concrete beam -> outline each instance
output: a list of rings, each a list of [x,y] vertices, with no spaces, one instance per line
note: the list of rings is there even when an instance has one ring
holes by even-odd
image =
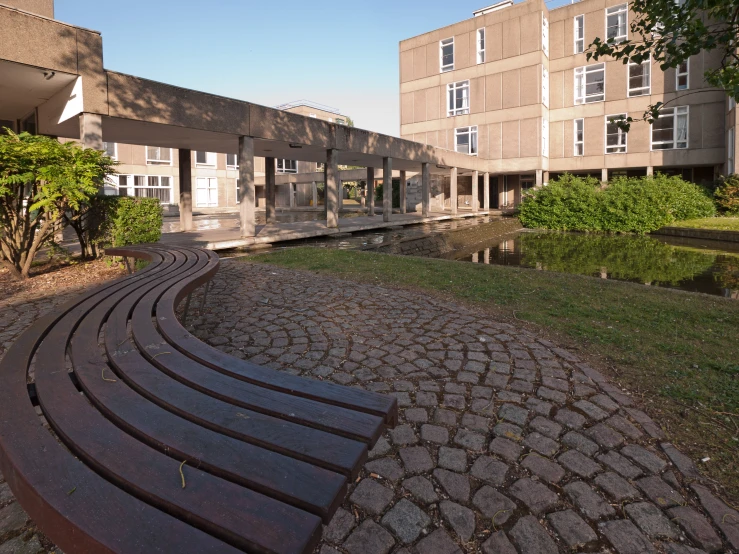
[[[265,160],[265,172],[266,182],[265,195],[266,217],[266,223],[268,224],[276,222],[276,189],[275,176],[276,172],[275,163],[275,158],[267,157]]]
[[[242,135],[239,139],[238,168],[239,168],[237,181],[239,194],[240,206],[239,205],[241,237],[253,237],[256,235],[255,202],[256,198],[254,176],[254,147],[253,138]]]
[[[421,176],[422,186],[422,217],[428,217],[430,209],[430,163],[422,163],[422,170]]]
[[[451,214],[455,216],[458,212],[458,167],[451,167],[450,192],[450,196]]]
[[[392,209],[392,158],[388,157],[383,157],[383,222],[389,222]]]
[[[328,149],[325,167],[326,171],[325,193],[326,215],[327,227],[332,228],[337,228],[339,223],[339,186],[340,181],[338,177],[338,150],[334,149]]]
[[[368,216],[374,216],[375,204],[375,170],[371,167],[366,168],[367,189],[368,211]]]
[[[192,230],[192,170],[191,151],[188,149],[179,149],[178,153],[179,175],[179,206],[180,228],[182,232]]]
[[[97,114],[89,113],[83,113],[79,116],[80,134],[80,140],[84,148],[90,148],[102,151],[103,147],[102,122],[102,116]]]

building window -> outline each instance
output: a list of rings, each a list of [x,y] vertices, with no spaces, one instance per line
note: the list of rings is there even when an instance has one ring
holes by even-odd
[[[731,96],[729,96],[728,99],[728,111],[730,112],[736,107],[736,103],[735,99]]]
[[[276,162],[276,173],[297,173],[297,160],[277,159]]]
[[[645,95],[649,95],[651,90],[651,58],[639,64],[628,62],[628,97],[633,97]]]
[[[574,18],[574,53],[576,54],[584,52],[584,15],[579,15]]]
[[[521,182],[520,180],[521,187],[521,191],[522,195],[531,190],[535,187],[535,176],[521,176]]]
[[[317,162],[316,165],[316,172],[323,172],[325,169],[325,163],[319,162]]]
[[[212,167],[216,166],[216,153],[196,151],[195,156],[195,160],[196,166],[207,166]]]
[[[605,67],[604,63],[575,68],[574,74],[575,80],[574,88],[575,98],[575,104],[580,104],[604,101],[605,95]]]
[[[542,102],[544,106],[549,107],[549,74],[546,68],[542,67]]]
[[[454,37],[440,41],[440,62],[441,72],[446,72],[454,69]]]
[[[686,59],[684,62],[677,66],[676,71],[676,90],[687,90],[689,87],[689,59]]]
[[[605,150],[606,154],[617,153],[626,153],[627,149],[627,134],[618,125],[618,121],[626,119],[626,114],[616,114],[612,115],[606,116],[606,146]]]
[[[627,4],[620,4],[606,9],[606,37],[608,41],[619,42],[623,41],[627,39],[627,18],[628,8]]]
[[[315,113],[311,113],[310,112],[309,117],[314,118],[316,118],[317,117]]]
[[[542,156],[548,157],[549,153],[548,144],[549,133],[548,126],[548,119],[542,119]]]
[[[170,148],[152,147],[146,146],[147,160],[147,164],[152,165],[172,165],[172,153]]]
[[[680,107],[660,109],[658,120],[657,118],[652,125],[652,150],[677,149],[688,148],[688,117],[689,109],[686,105]]]
[[[478,151],[478,130],[477,126],[473,126],[469,127],[466,127],[455,129],[455,151],[461,153],[472,155],[477,155]]]
[[[485,63],[485,28],[477,29],[477,64]]]
[[[470,103],[470,90],[469,81],[459,81],[461,82],[451,83],[447,85],[448,95],[448,116],[453,116],[467,114],[469,113]]]
[[[346,120],[342,118],[336,118],[336,123],[339,124],[344,125],[346,124]]]
[[[237,169],[238,167],[238,159],[236,154],[226,154],[226,164],[227,168]]]
[[[548,21],[542,12],[542,49],[545,55],[549,58],[549,32]]]
[[[735,171],[735,132],[734,128],[729,128],[727,135],[727,175],[732,175]]]
[[[170,176],[144,175],[119,175],[117,180],[118,192],[118,196],[130,196],[148,198],[157,198],[163,204],[171,204],[173,200],[172,189],[172,179]]]
[[[196,177],[196,207],[218,207],[218,183],[216,178],[204,177]]]
[[[584,156],[584,119],[580,119],[574,119],[574,128],[573,132],[574,140],[574,156]]]
[[[106,155],[112,159],[117,160],[117,143],[111,142],[103,142],[103,150]]]

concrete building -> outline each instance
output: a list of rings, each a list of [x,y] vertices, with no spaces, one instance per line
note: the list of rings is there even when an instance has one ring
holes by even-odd
[[[400,42],[400,91],[401,137],[489,160],[491,207],[511,207],[520,201],[521,191],[544,183],[562,172],[594,175],[604,181],[616,175],[646,175],[656,171],[680,175],[697,183],[735,172],[737,119],[735,106],[724,93],[708,86],[703,77],[705,70],[721,63],[717,52],[700,52],[679,68],[663,72],[654,61],[625,65],[620,61],[587,61],[585,51],[594,38],[631,38],[629,24],[633,16],[624,0],[584,0],[550,10],[544,0],[527,0],[518,4],[508,0],[476,11],[470,19]],[[662,116],[653,125],[636,121],[626,135],[612,121],[622,116],[641,117],[649,104],[666,103]],[[431,203],[450,208],[450,184],[446,178],[437,184]],[[469,204],[472,191],[471,176],[461,176],[458,184],[460,205]],[[481,180],[479,198],[485,193]]]

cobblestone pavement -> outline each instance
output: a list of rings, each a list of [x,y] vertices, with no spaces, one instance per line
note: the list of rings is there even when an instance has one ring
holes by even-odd
[[[662,431],[627,395],[577,357],[526,330],[491,320],[490,315],[407,291],[401,291],[231,260],[225,261],[212,286],[204,313],[192,312],[187,324],[198,336],[230,354],[293,373],[396,395],[401,408],[401,423],[382,437],[332,522],[325,528],[319,554],[371,554],[393,552],[406,554],[595,552],[688,554],[700,552],[739,552],[739,513],[719,500],[701,479],[693,463],[665,441]],[[28,520],[0,475],[0,554],[35,554],[55,550]],[[79,291],[79,286],[56,291],[56,296],[7,299],[0,303],[0,340],[4,350],[31,321]]]
[[[631,397],[573,354],[523,329],[491,320],[489,315],[413,292],[395,290],[255,264],[227,260],[215,280],[203,314],[194,313],[187,325],[202,339],[235,356],[292,373],[395,395],[401,408],[401,423],[380,439],[348,497],[326,529],[318,553],[380,554],[390,552],[409,554],[497,553],[616,552],[620,554],[723,552],[739,551],[739,513],[720,501],[702,481],[692,461],[668,443],[660,427],[633,403]]]

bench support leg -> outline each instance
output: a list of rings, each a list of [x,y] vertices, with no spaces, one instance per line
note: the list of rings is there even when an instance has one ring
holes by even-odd
[[[131,265],[130,258],[126,256],[125,258],[124,256],[124,261],[127,271],[127,272],[129,275],[133,273],[132,267]]]
[[[207,295],[209,291],[210,286],[210,282],[209,280],[206,284],[203,294],[200,307],[200,312],[202,312],[206,303],[207,297]]]
[[[183,314],[183,325],[186,324],[189,307],[191,299],[191,293],[187,296]]]

